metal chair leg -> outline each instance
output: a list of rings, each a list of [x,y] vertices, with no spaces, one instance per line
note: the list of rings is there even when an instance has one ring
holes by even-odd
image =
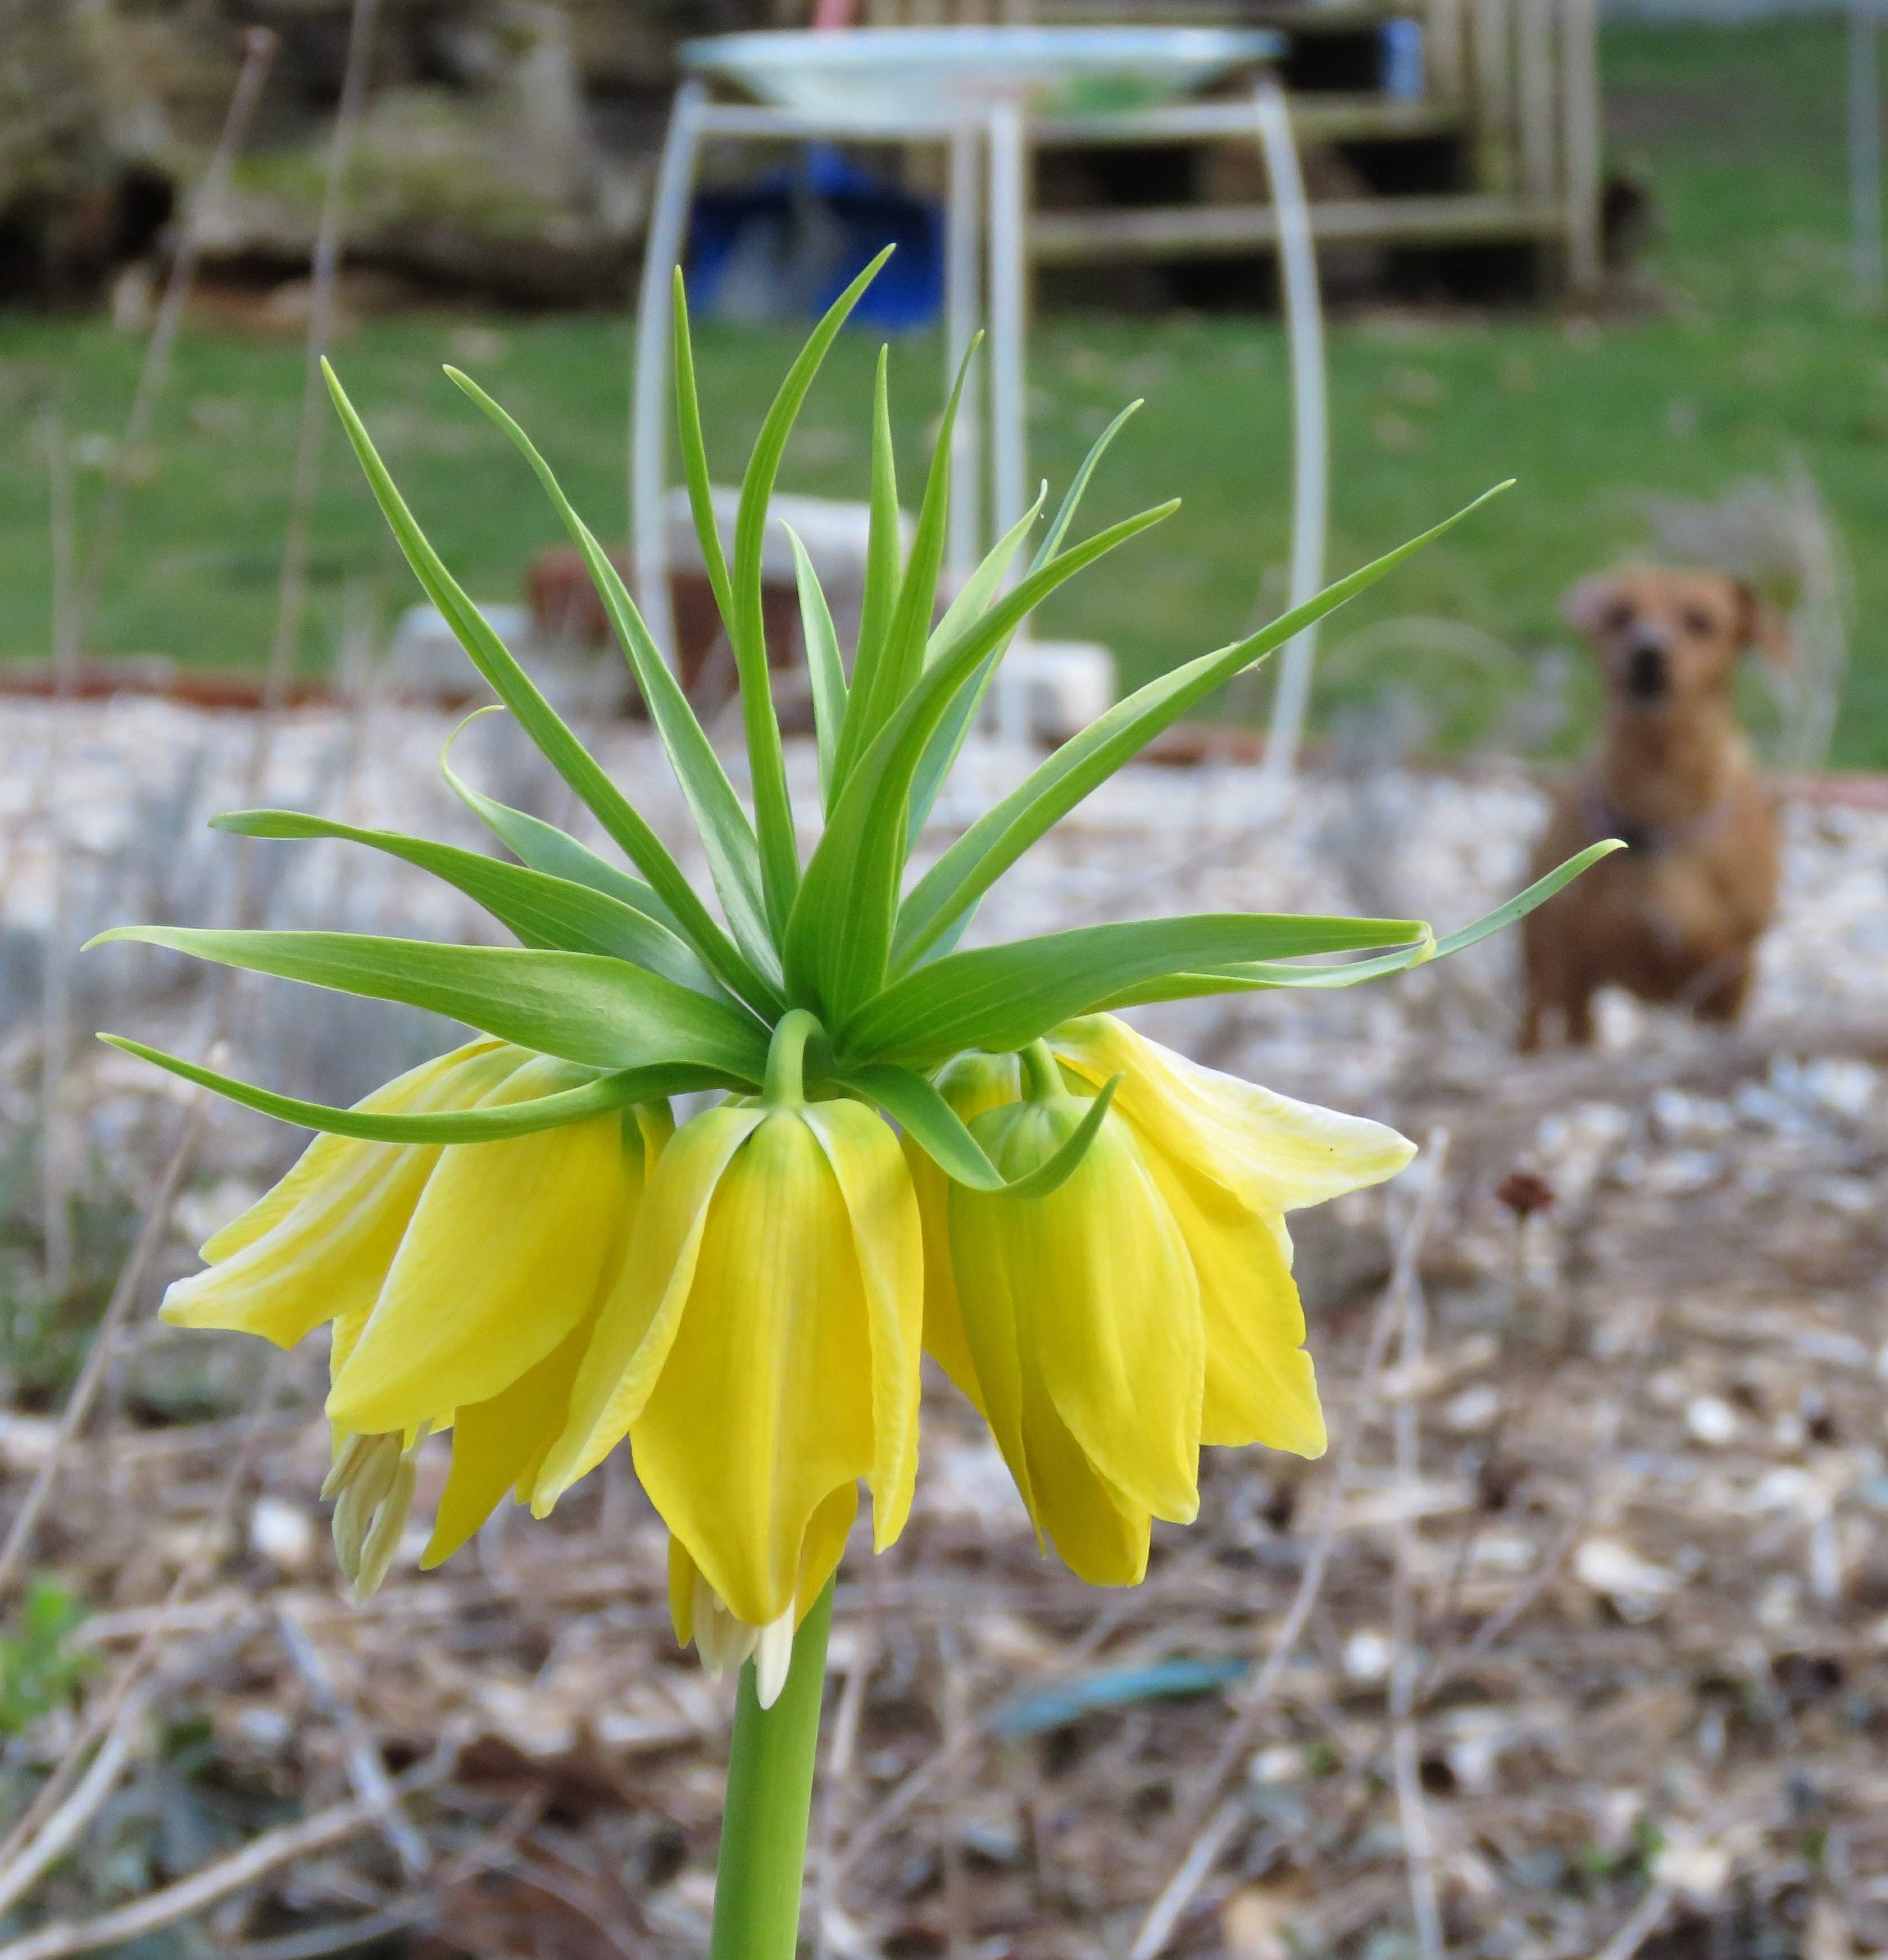
[[[1283,91],[1270,80],[1262,83],[1253,103],[1254,125],[1264,155],[1278,225],[1278,251],[1293,395],[1293,491],[1289,606],[1294,609],[1315,596],[1324,584],[1328,520],[1329,448],[1325,351],[1315,252],[1302,177]],[[1264,756],[1267,782],[1282,787],[1294,771],[1307,713],[1317,635],[1314,625],[1297,633],[1283,649]]]
[[[968,122],[952,132],[948,142],[945,255],[946,388],[947,394],[975,332],[979,316],[978,247],[981,228],[979,192],[981,131]],[[949,518],[946,565],[953,591],[968,578],[981,555],[981,375],[974,371],[968,377],[954,434]]]
[[[630,436],[630,492],[634,593],[654,644],[673,667],[678,659],[669,581],[663,504],[672,278],[684,247],[707,91],[701,81],[690,79],[678,91],[663,149],[647,232],[638,304]]]
[[[990,394],[993,500],[993,533],[1000,538],[1021,517],[1026,507],[1026,388],[1024,342],[1026,312],[1025,229],[1026,195],[1025,136],[1022,113],[1016,104],[1000,102],[988,112]]]

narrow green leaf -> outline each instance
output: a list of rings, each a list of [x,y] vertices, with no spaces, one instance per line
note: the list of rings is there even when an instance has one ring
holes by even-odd
[[[941,723],[928,742],[914,780],[909,830],[913,837],[921,829],[974,723],[991,679],[1010,642],[1008,637],[986,656],[975,675],[955,695]],[[1039,516],[1047,492],[1044,482],[1035,501],[980,564],[933,632],[926,654],[927,668],[981,617],[996,595],[1013,556]]]
[[[865,718],[899,590],[902,557],[902,525],[888,404],[888,347],[881,346],[875,372],[867,555],[847,716],[837,755],[834,795],[844,784],[864,744]]]
[[[1082,1121],[1051,1157],[1036,1169],[1007,1187],[1008,1195],[1036,1200],[1047,1196],[1066,1181],[1085,1157],[1109,1109],[1122,1077],[1119,1074],[1110,1078],[1090,1100]]]
[[[1111,526],[1034,572],[974,625],[923,673],[844,781],[834,813],[814,855],[790,924],[785,947],[789,990],[802,1005],[817,1004],[823,1020],[831,1026],[872,997],[882,985],[905,851],[909,791],[919,760],[958,689],[968,682],[981,662],[1052,590],[1108,551],[1169,515],[1178,505],[1170,502]]]
[[[702,429],[683,272],[679,265],[675,269],[672,289],[675,379],[679,436],[692,517],[717,609],[732,641],[734,624],[734,606],[729,577],[713,504],[711,481]]]
[[[1031,565],[1034,570],[1047,563],[1060,549],[1080,506],[1095,472],[1117,435],[1145,402],[1139,397],[1120,409],[1092,445],[1073,478]]]
[[[840,1085],[875,1103],[920,1146],[949,1178],[975,1188],[991,1192],[1003,1188],[1005,1180],[958,1115],[927,1077],[914,1070],[888,1063],[861,1064],[837,1078]]]
[[[1186,663],[1142,688],[1059,749],[953,844],[911,891],[901,906],[894,943],[893,971],[906,972],[961,910],[974,903],[1040,837],[1157,735],[1222,684],[1406,560],[1508,486],[1503,483],[1448,520],[1357,571],[1245,640]]]
[[[419,867],[471,897],[529,946],[600,954],[647,969],[693,991],[726,1001],[727,996],[687,943],[638,911],[585,885],[463,849],[393,832],[367,830],[297,812],[264,810],[225,813],[212,819],[213,828],[239,835],[275,839],[335,839],[358,843]]]
[[[914,784],[911,827],[913,836],[922,828],[961,750],[1009,643],[1007,640],[988,657],[973,683],[958,695],[945,721],[928,746]],[[1031,570],[1038,570],[1052,560],[1071,527],[1095,471],[1117,435],[1143,403],[1138,399],[1126,406],[1097,438],[1075,476],[1032,562]],[[945,644],[952,617],[948,612],[934,638],[934,644]]]
[[[652,640],[621,576],[593,534],[571,506],[547,463],[516,421],[470,378],[450,366],[447,374],[510,439],[529,464],[580,550],[660,735],[701,837],[714,883],[738,943],[748,959],[771,982],[778,978],[777,956],[767,922],[755,832],[674,672]]]
[[[1435,942],[1426,940],[1392,953],[1355,961],[1316,966],[1266,962],[1232,963],[1219,968],[1174,972],[1130,987],[1095,1003],[1089,1012],[1117,1012],[1130,1007],[1283,988],[1324,991],[1344,988],[1410,970],[1436,957]]]
[[[1032,1197],[1044,1196],[1064,1181],[1085,1156],[1106,1112],[1120,1077],[1112,1078],[1094,1099],[1080,1125],[1047,1161],[1020,1179],[1007,1182],[958,1115],[926,1075],[894,1064],[866,1064],[838,1078],[841,1086],[876,1103],[952,1180],[976,1189]]]
[[[519,1102],[463,1110],[405,1114],[324,1105],[274,1093],[122,1036],[103,1033],[100,1040],[240,1105],[300,1127],[368,1142],[427,1146],[481,1143],[530,1134],[665,1096],[737,1084],[714,1072],[685,1067],[658,1065],[598,1076],[566,1090]]]
[[[1623,839],[1611,837],[1598,841],[1563,862],[1489,914],[1437,941],[1433,957],[1446,957],[1472,946],[1514,924],[1537,908],[1599,861],[1628,847]]]
[[[926,650],[925,664],[928,667],[983,615],[995,599],[1016,555],[1041,514],[1048,488],[1045,480],[1031,506],[985,555],[959,590],[933,631]]]
[[[126,940],[150,943],[229,966],[363,996],[397,1001],[449,1017],[504,1040],[587,1066],[615,1070],[679,1063],[712,1069],[758,1085],[764,1074],[767,1030],[743,1010],[690,991],[666,978],[615,959],[586,954],[526,949],[455,947],[369,936],[313,932],[240,931],[135,926],[107,931],[90,943]]]
[[[1505,930],[1549,899],[1595,862],[1626,846],[1620,839],[1605,839],[1591,845],[1540,878],[1495,910],[1446,937],[1375,958],[1335,966],[1302,966],[1267,963],[1239,963],[1208,971],[1178,972],[1131,988],[1101,1004],[1111,1010],[1161,1001],[1280,988],[1324,990],[1347,988],[1449,956]]]
[[[732,587],[735,612],[731,641],[737,668],[752,783],[767,913],[777,933],[783,933],[799,880],[799,863],[778,724],[773,702],[766,650],[762,587],[762,553],[774,485],[793,423],[826,353],[853,307],[891,253],[888,246],[832,304],[795,361],[764,420],[744,476],[736,523]]]
[[[863,705],[860,743],[867,744],[906,695],[921,672],[936,606],[948,527],[952,434],[965,383],[981,339],[974,336],[963,358],[944,410],[909,554],[869,696]]]
[[[679,924],[652,886],[598,857],[567,832],[532,815],[489,798],[472,788],[449,765],[451,748],[465,728],[482,715],[507,711],[495,705],[478,710],[459,724],[443,749],[438,767],[446,782],[471,813],[529,867],[596,890],[643,914],[681,936]]]
[[[741,996],[766,1013],[779,1010],[779,990],[760,975],[709,913],[657,836],[547,702],[450,574],[418,525],[329,364],[324,359],[322,368],[332,396],[380,508],[423,589],[447,620],[473,663],[552,765],[658,892],[683,933],[715,972]]]
[[[812,561],[800,538],[790,526],[783,525],[794,556],[803,628],[813,703],[822,811],[829,810],[834,792],[834,765],[847,705],[847,684],[831,614]]]
[[[1167,973],[1248,961],[1381,947],[1428,938],[1427,926],[1412,920],[1232,914],[1155,919],[1073,929],[997,947],[953,953],[894,982],[842,1026],[834,1038],[842,1067],[863,1059],[901,1061],[917,1067],[965,1047],[1019,1049],[1048,1029],[1143,981]]]

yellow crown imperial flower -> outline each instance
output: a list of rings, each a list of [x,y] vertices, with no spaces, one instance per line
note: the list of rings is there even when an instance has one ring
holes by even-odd
[[[763,1093],[706,1110],[681,1128],[656,1168],[618,1283],[605,1302],[571,1394],[569,1421],[545,1461],[537,1488],[541,1511],[628,1435],[640,1481],[673,1535],[670,1570],[677,1634],[717,1671],[759,1650],[761,1706],[769,1706],[784,1677],[793,1633],[836,1568],[857,1510],[859,1479],[872,1491],[875,1545],[895,1541],[908,1513],[916,1472],[922,1287],[921,1230],[909,1174],[893,1132],[875,1112],[847,1097],[809,1102],[803,1089],[803,1051],[817,1024],[805,1013],[786,1016],[775,1036]]]
[[[753,1661],[753,1691],[818,1710],[794,1636],[829,1584],[866,1483],[879,1547],[897,1537],[912,1498],[920,1334],[986,1412],[1042,1529],[1092,1577],[1138,1577],[1152,1518],[1191,1516],[1202,1440],[1315,1450],[1323,1439],[1283,1220],[1287,1209],[1393,1171],[1401,1141],[1191,1069],[1110,1018],[1127,1006],[1258,989],[1347,987],[1470,946],[1549,897],[1611,844],[1595,845],[1485,918],[1440,940],[1422,921],[1228,913],[1129,920],[967,948],[958,944],[990,889],[1057,822],[1166,727],[1447,528],[1391,552],[1246,639],[1174,666],[1056,751],[914,877],[910,859],[1005,651],[1036,608],[1075,573],[1172,514],[1170,502],[1070,542],[1085,488],[1130,412],[1103,432],[1046,525],[1041,503],[1012,527],[938,617],[958,378],[905,545],[882,358],[872,407],[870,535],[857,640],[844,657],[811,558],[794,543],[824,823],[806,851],[769,681],[763,565],[774,487],[795,418],[876,262],[836,301],[782,383],[742,477],[731,555],[720,529],[679,283],[673,326],[677,418],[690,504],[738,679],[749,794],[739,792],[613,565],[522,428],[464,374],[450,379],[516,447],[583,557],[694,821],[713,892],[705,892],[540,692],[430,544],[334,375],[329,390],[377,500],[419,583],[488,683],[625,861],[481,793],[441,761],[447,785],[500,847],[492,854],[283,810],[234,813],[217,823],[245,836],[335,840],[402,860],[478,904],[516,943],[459,946],[348,934],[124,928],[113,934],[286,979],[409,1005],[464,1024],[479,1038],[345,1109],[275,1093],[129,1041],[119,1045],[246,1106],[323,1133],[275,1191],[205,1248],[207,1270],[172,1289],[165,1312],[178,1325],[246,1328],[286,1346],[330,1320],[336,1546],[361,1590],[378,1582],[414,1501],[420,1440],[450,1427],[453,1460],[426,1560],[444,1558],[510,1489],[541,1513],[622,1439],[672,1537],[669,1583],[677,1631],[716,1666]],[[720,1096],[671,1136],[667,1097]]]
[[[339,1562],[363,1596],[377,1588],[399,1541],[415,1490],[414,1449],[430,1431],[453,1430],[452,1465],[424,1562],[435,1565],[472,1535],[510,1488],[529,1483],[564,1421],[570,1386],[605,1283],[615,1278],[638,1207],[647,1167],[672,1126],[660,1105],[496,1142],[429,1146],[319,1137],[278,1185],[202,1247],[207,1270],[171,1286],[160,1312],[171,1325],[254,1332],[287,1348],[325,1321],[332,1321],[331,1415],[336,1453],[323,1495],[338,1498],[333,1525]],[[358,1106],[364,1113],[412,1115],[506,1107],[555,1088],[563,1065],[506,1043],[478,1041],[400,1077]]]
[[[1015,1057],[960,1055],[939,1074],[937,1087],[1000,1166],[1012,1175],[1038,1161],[1079,1122],[1084,1097],[1106,1090],[1113,1100],[1087,1158],[1052,1197],[1033,1203],[964,1188],[914,1166],[926,1227],[926,1347],[985,1415],[1038,1526],[1079,1575],[1095,1583],[1136,1583],[1144,1572],[1152,1516],[1187,1519],[1197,1500],[1191,1468],[1200,1445],[1260,1443],[1314,1458],[1327,1440],[1283,1214],[1391,1176],[1410,1160],[1414,1147],[1385,1126],[1297,1102],[1189,1062],[1108,1015],[1066,1023],[1023,1058],[1029,1093],[1019,1100]],[[1151,1466],[1165,1463],[1165,1509],[1149,1483]]]

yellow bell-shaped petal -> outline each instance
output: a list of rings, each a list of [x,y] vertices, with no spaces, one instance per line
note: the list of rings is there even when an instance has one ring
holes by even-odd
[[[810,1535],[859,1478],[872,1489],[876,1541],[888,1544],[904,1522],[915,1472],[918,1354],[922,1320],[921,1230],[904,1160],[885,1124],[857,1102],[723,1106],[685,1125],[656,1165],[620,1281],[605,1303],[571,1397],[571,1421],[539,1476],[536,1503],[542,1510],[628,1434],[644,1488],[714,1594],[741,1623],[761,1628],[812,1603],[801,1589]]]
[[[369,1143],[324,1135],[316,1139],[283,1180],[202,1248],[208,1270],[173,1284],[166,1293],[161,1317],[172,1325],[248,1331],[288,1348],[327,1319],[363,1321],[378,1294],[420,1196],[441,1153],[437,1147]],[[421,1066],[372,1093],[358,1107],[377,1112],[412,1113],[473,1107],[530,1059],[526,1050],[482,1039]]]
[[[1291,1273],[1292,1246],[1283,1214],[1394,1176],[1413,1156],[1413,1145],[1384,1125],[1308,1105],[1206,1068],[1147,1039],[1114,1017],[1096,1016],[1066,1025],[1050,1041],[1064,1067],[1091,1086],[1120,1076],[1113,1106],[1129,1128],[1185,1239],[1198,1274],[1206,1329],[1206,1357],[1202,1440],[1209,1444],[1264,1444],[1308,1457],[1322,1454],[1327,1438],[1299,1296]]]
[[[1094,1583],[1135,1583],[1144,1574],[1151,1516],[1187,1522],[1195,1515],[1205,1352],[1198,1284],[1179,1230],[1126,1125],[1109,1114],[1079,1167],[1051,1194],[1038,1198],[952,1188],[949,1198],[951,1251],[966,1341],[993,1432],[1036,1523],[1077,1574]],[[1082,1102],[1035,1083],[1031,1099],[984,1113],[970,1127],[1006,1179],[1018,1179],[1047,1161],[1082,1121]]]
[[[750,1106],[726,1103],[702,1112],[681,1127],[656,1164],[638,1214],[628,1255],[603,1301],[571,1392],[566,1424],[542,1466],[533,1497],[533,1510],[542,1516],[561,1494],[599,1464],[628,1434],[668,1358],[681,1314],[691,1294],[715,1191],[729,1161],[761,1122],[763,1112]]]
[[[809,1520],[803,1544],[795,1600],[775,1621],[757,1628],[734,1615],[701,1573],[680,1539],[672,1535],[669,1545],[668,1584],[672,1621],[679,1646],[694,1645],[705,1670],[717,1680],[752,1658],[756,1661],[756,1696],[762,1708],[771,1707],[783,1686],[791,1662],[793,1635],[838,1566],[857,1512],[857,1482],[836,1489]]]
[[[1384,1181],[1406,1166],[1416,1146],[1384,1125],[1308,1104],[1203,1066],[1149,1039],[1114,1016],[1096,1015],[1066,1023],[1049,1038],[1056,1055],[1093,1085],[1121,1075],[1114,1106],[1159,1152],[1220,1183],[1250,1210],[1276,1217]]]
[[[452,1463],[422,1566],[440,1564],[476,1531],[509,1490],[527,1497],[542,1459],[567,1421],[570,1391],[602,1300],[619,1272],[648,1172],[673,1129],[666,1102],[596,1120],[620,1128],[621,1172],[607,1207],[597,1214],[607,1233],[601,1269],[580,1318],[551,1351],[483,1399],[385,1428],[334,1422],[334,1463],[323,1494],[337,1497],[333,1533],[339,1563],[361,1597],[377,1589],[399,1539],[415,1489],[414,1453],[429,1430],[452,1429]],[[330,1357],[331,1381],[357,1380],[351,1366],[374,1316],[370,1308],[351,1308],[335,1321]],[[528,1287],[513,1302],[519,1320],[528,1322],[542,1303]],[[437,1160],[504,1146],[478,1145],[429,1153]],[[523,1093],[542,1093],[543,1084],[527,1073]],[[453,1309],[445,1303],[440,1318],[450,1324]],[[492,1348],[494,1367],[507,1350]]]
[[[907,1134],[901,1139],[922,1222],[924,1286],[923,1348],[938,1362],[953,1384],[985,1414],[964,1329],[949,1251],[948,1200],[951,1180]],[[968,1125],[984,1112],[1017,1100],[1020,1093],[1019,1063],[1015,1055],[970,1051],[955,1057],[933,1078],[935,1085],[960,1119]]]
[[[587,1316],[546,1357],[488,1401],[462,1406],[455,1412],[452,1433],[450,1467],[421,1566],[429,1570],[447,1560],[477,1532],[509,1491],[528,1497],[535,1474],[567,1418],[570,1392],[591,1327]]]
[[[494,1398],[551,1354],[595,1306],[606,1262],[623,1244],[643,1193],[645,1153],[634,1121],[614,1112],[525,1136],[443,1148],[415,1209],[366,1325],[333,1382],[326,1408],[337,1426],[367,1433],[450,1423],[457,1408]],[[554,1090],[568,1072],[563,1063],[533,1057],[485,1099],[487,1106],[530,1099]]]

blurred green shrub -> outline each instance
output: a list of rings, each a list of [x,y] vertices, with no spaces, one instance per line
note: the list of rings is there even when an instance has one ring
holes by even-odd
[[[0,1736],[11,1736],[22,1732],[47,1713],[71,1700],[81,1682],[97,1665],[96,1655],[75,1648],[72,1638],[89,1611],[55,1575],[40,1574],[31,1581],[11,1631],[0,1635]]]

